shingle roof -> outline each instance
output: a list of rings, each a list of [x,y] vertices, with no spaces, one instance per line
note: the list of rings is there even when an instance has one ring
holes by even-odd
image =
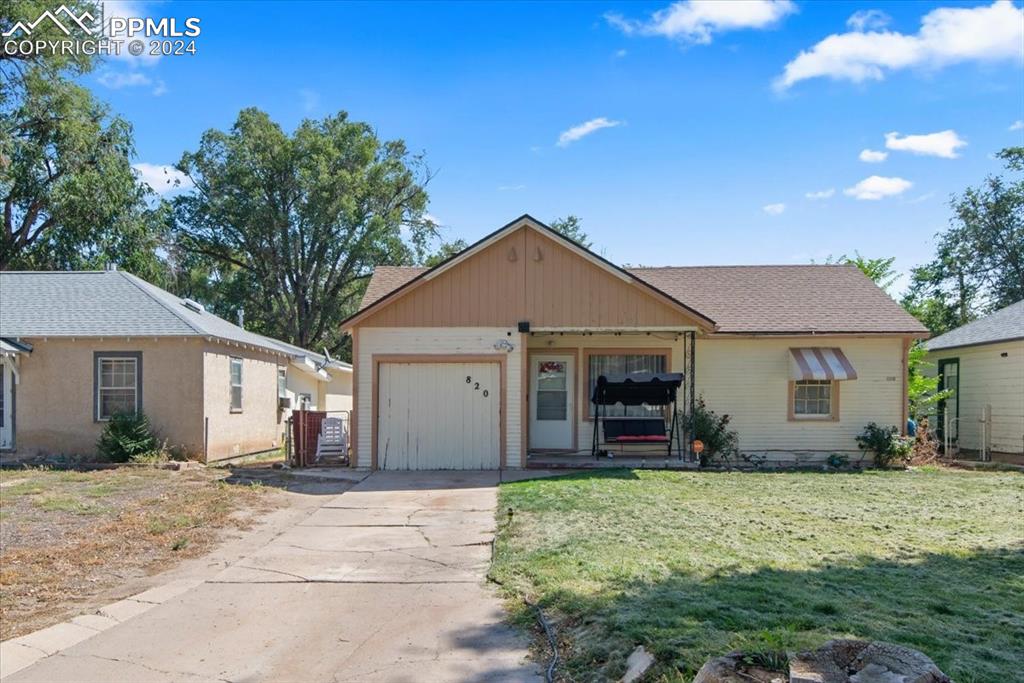
[[[1024,299],[997,311],[985,317],[957,328],[928,341],[925,346],[930,350],[935,350],[1024,339]]]
[[[5,337],[176,336],[193,336],[214,337],[259,347],[280,353],[295,355],[281,342],[245,330],[207,311],[197,312],[185,306],[184,300],[131,274],[121,271],[26,271],[22,272],[0,272],[0,334]]]
[[[927,334],[926,328],[852,265],[785,265],[781,266],[710,266],[643,268],[627,268],[629,272],[675,299],[717,322],[719,333],[887,333]],[[383,266],[376,269],[362,301],[362,309],[425,272],[427,268]]]

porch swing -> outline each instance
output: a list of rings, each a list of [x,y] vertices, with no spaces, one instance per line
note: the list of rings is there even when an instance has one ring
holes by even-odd
[[[673,456],[673,444],[680,459],[682,459],[682,425],[678,422],[677,394],[684,377],[683,373],[632,373],[620,375],[602,375],[598,377],[591,400],[595,407],[595,413],[591,454],[596,459],[601,453],[599,436],[603,435],[603,444],[655,444],[666,447],[668,457]],[[666,420],[664,416],[648,418],[607,416],[607,406],[621,403],[624,407],[644,405],[654,407],[671,406],[671,421]]]

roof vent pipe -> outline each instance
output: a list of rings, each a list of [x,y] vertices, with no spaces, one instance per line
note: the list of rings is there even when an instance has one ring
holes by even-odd
[[[244,309],[239,308],[237,312],[237,325],[244,329]]]

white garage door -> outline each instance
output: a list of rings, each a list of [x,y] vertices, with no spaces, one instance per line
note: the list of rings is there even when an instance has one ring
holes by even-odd
[[[496,363],[381,363],[379,367],[378,398],[377,464],[382,469],[412,470],[435,469],[495,469],[500,467],[500,365]]]

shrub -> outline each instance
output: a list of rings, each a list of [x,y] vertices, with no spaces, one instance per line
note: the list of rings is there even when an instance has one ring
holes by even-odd
[[[908,463],[913,447],[913,438],[901,436],[899,427],[894,426],[882,427],[871,421],[856,439],[860,449],[874,453],[874,462],[877,467],[886,468],[898,464],[902,465]]]
[[[135,414],[129,413],[123,413],[115,414],[106,424],[97,444],[97,448],[100,454],[112,462],[127,462],[134,457],[152,453],[160,449],[160,444],[146,415],[140,412]]]
[[[704,450],[700,455],[700,463],[702,467],[708,465],[716,458],[724,459],[727,464],[731,458],[739,453],[738,444],[738,436],[736,432],[728,429],[728,425],[731,419],[729,415],[719,416],[707,408],[703,397],[699,397],[696,402],[694,413],[687,417],[685,424],[686,430],[690,438],[699,440],[704,443]]]

